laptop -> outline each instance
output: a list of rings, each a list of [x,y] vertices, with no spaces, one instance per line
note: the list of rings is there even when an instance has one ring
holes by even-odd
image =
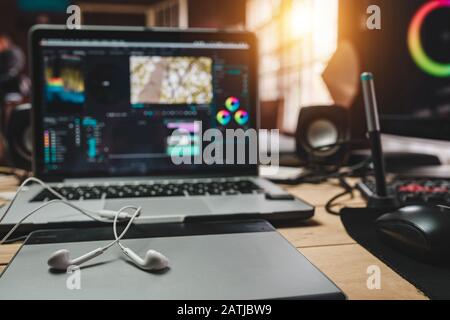
[[[113,238],[111,227],[90,228],[81,233],[73,229],[36,231],[30,235],[0,277],[0,300],[31,299],[172,299],[203,299],[212,300],[238,299],[346,299],[341,290],[312,264],[268,223],[264,221],[233,221],[184,224],[157,224],[133,226],[127,234],[123,243],[142,255],[150,248],[160,251],[170,259],[170,269],[153,274],[140,269],[125,259],[119,247],[114,246],[102,255],[84,265],[77,271],[70,273],[49,271],[46,261],[54,251],[65,248],[75,257],[107,243]]]
[[[127,205],[142,206],[142,214],[136,221],[146,223],[175,222],[200,219],[259,218],[271,220],[307,219],[314,215],[314,207],[289,195],[281,188],[258,176],[258,161],[251,161],[258,144],[250,134],[258,129],[257,62],[256,38],[252,33],[209,30],[186,30],[98,27],[84,27],[80,30],[69,30],[61,26],[36,26],[30,32],[30,49],[33,91],[32,121],[34,137],[33,174],[51,185],[66,198],[82,207],[92,210],[116,210]],[[88,218],[63,205],[55,204],[26,220],[22,228],[28,231],[40,228],[65,227],[93,223]],[[54,197],[37,184],[31,186],[22,194],[2,224],[7,227],[15,223],[34,208]],[[244,133],[244,139],[226,136],[229,131],[233,133]],[[211,149],[221,146],[225,154]]]

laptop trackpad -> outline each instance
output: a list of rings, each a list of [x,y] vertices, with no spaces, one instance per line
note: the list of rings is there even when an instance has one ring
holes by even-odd
[[[194,215],[204,215],[211,214],[211,211],[203,200],[199,199],[175,199],[170,197],[163,199],[130,199],[128,200],[114,199],[106,201],[105,209],[112,210],[118,210],[123,207],[130,206],[142,207],[142,212],[141,216],[160,216],[175,215],[179,216]]]

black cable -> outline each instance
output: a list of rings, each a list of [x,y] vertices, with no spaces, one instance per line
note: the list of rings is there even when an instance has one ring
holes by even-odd
[[[344,167],[343,169],[345,169],[345,172],[337,172],[337,174],[331,175],[330,174],[330,178],[334,178],[345,177],[350,175],[354,172],[365,167],[371,163],[371,157],[360,162],[348,167]],[[345,184],[346,184],[346,182],[342,182]]]
[[[350,175],[354,172],[365,167],[371,163],[371,159],[369,158],[360,162],[348,167],[345,167],[328,172],[324,172],[320,173],[316,171],[305,168],[307,172],[301,173],[299,177],[288,179],[279,179],[269,178],[268,180],[274,183],[280,184],[291,185],[298,185],[304,183],[310,183],[314,184],[321,183],[333,178],[337,178]],[[343,168],[345,171],[343,172]]]
[[[296,178],[284,180],[280,179],[269,179],[271,182],[289,185],[297,185],[303,183],[320,183],[326,181],[330,179],[335,178],[339,179],[339,185],[345,190],[332,197],[325,205],[325,210],[329,213],[335,215],[339,215],[340,213],[332,209],[336,205],[334,202],[344,196],[350,194],[352,199],[354,197],[353,193],[354,187],[350,186],[344,178],[348,176],[360,169],[362,169],[371,163],[372,159],[369,158],[364,160],[349,167],[344,167],[345,171],[338,169],[332,172],[320,174],[317,174],[317,172],[311,171],[305,173]],[[327,146],[318,147],[321,148],[335,146],[341,144],[355,143],[360,141],[346,141],[348,142],[339,143]]]
[[[325,209],[327,213],[334,215],[340,215],[340,212],[333,210],[333,208],[336,204],[334,202],[344,196],[350,193],[348,191],[344,191],[340,193],[331,198],[325,205]]]
[[[365,160],[348,167],[344,167],[341,169],[345,169],[345,171],[338,170],[330,173],[319,176],[316,178],[320,181],[325,181],[329,179],[335,178],[339,179],[342,177],[346,177],[350,175],[354,172],[365,167],[366,166],[371,163],[371,159],[370,158]],[[340,185],[346,188],[345,183],[348,187],[348,182],[341,182],[340,180]]]
[[[339,177],[339,182],[340,186],[344,188],[344,191],[334,196],[325,204],[325,208],[326,212],[334,215],[338,215],[341,213],[340,212],[333,210],[333,207],[337,205],[335,202],[337,200],[348,194],[350,194],[350,195],[353,200],[354,195],[353,193],[354,187],[350,186],[346,180],[345,181],[345,177]]]

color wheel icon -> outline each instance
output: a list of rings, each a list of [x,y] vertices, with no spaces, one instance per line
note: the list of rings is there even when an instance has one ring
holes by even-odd
[[[232,96],[228,98],[227,98],[225,102],[225,106],[230,112],[234,112],[238,110],[240,106],[240,100],[237,98]]]
[[[231,115],[229,111],[225,110],[222,110],[217,113],[216,118],[219,124],[224,125],[224,126],[228,124],[229,123],[231,119]]]
[[[247,111],[243,110],[240,110],[235,113],[234,118],[237,124],[238,123],[239,125],[243,125],[247,123],[249,119],[249,116]]]

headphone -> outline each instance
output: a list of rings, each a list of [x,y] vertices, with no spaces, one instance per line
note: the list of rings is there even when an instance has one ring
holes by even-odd
[[[72,266],[79,266],[90,260],[99,256],[116,244],[118,244],[125,256],[133,262],[138,267],[144,270],[151,271],[158,271],[169,267],[169,259],[162,254],[154,250],[148,250],[143,259],[132,250],[122,245],[120,241],[125,235],[131,226],[135,218],[139,216],[141,212],[141,207],[126,206],[117,211],[107,210],[93,211],[77,206],[70,202],[63,196],[51,187],[39,179],[30,177],[21,184],[13,198],[0,218],[0,224],[11,208],[19,193],[23,190],[25,186],[31,182],[36,182],[46,189],[58,198],[57,199],[46,202],[26,215],[10,230],[0,242],[1,246],[11,235],[26,219],[46,206],[56,203],[62,203],[72,208],[94,220],[106,223],[111,223],[111,218],[113,224],[114,240],[105,246],[95,249],[77,258],[71,259],[69,250],[65,249],[58,250],[51,255],[48,260],[48,264],[51,269],[65,271]],[[117,223],[118,219],[129,220],[125,228],[119,236],[117,233]],[[133,215],[125,211],[133,208]]]

